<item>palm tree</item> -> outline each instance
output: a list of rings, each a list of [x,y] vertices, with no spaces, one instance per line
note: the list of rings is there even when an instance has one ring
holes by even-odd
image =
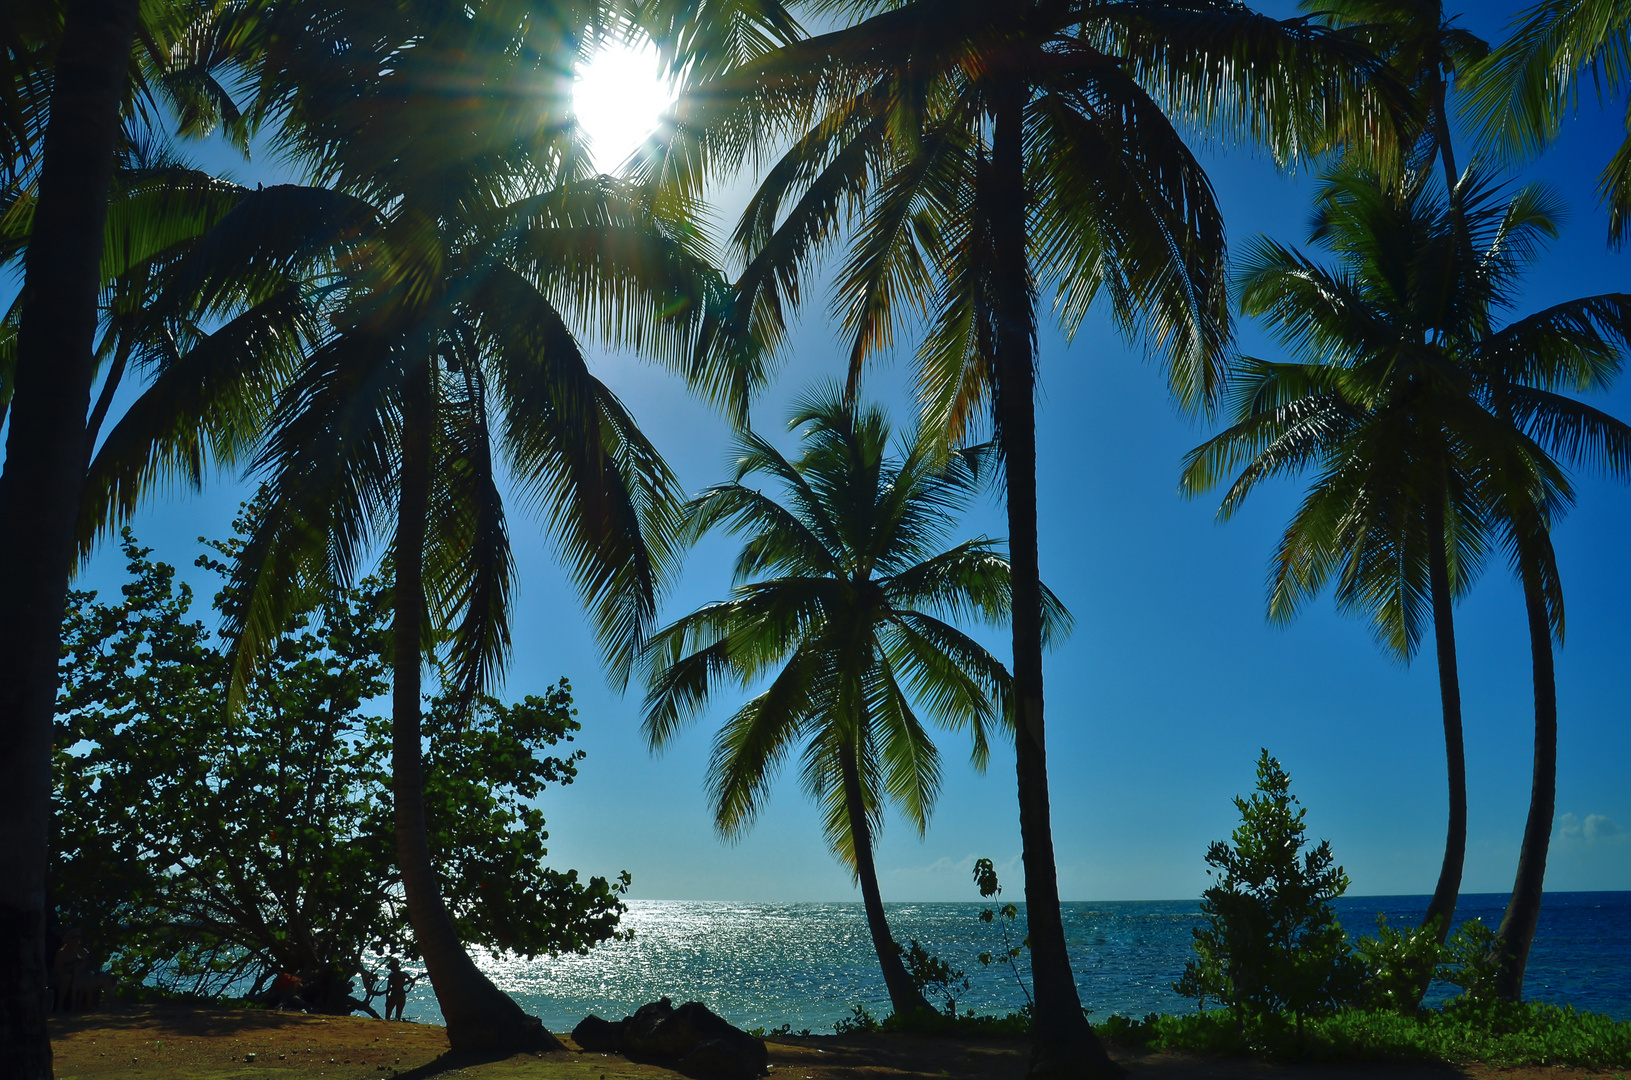
[[[1456,76],[1488,55],[1488,43],[1455,24],[1457,16],[1445,17],[1442,0],[1302,0],[1300,7],[1328,25],[1349,28],[1385,60],[1407,95],[1402,100],[1414,106],[1393,125],[1346,133],[1347,150],[1384,175],[1410,173],[1423,177],[1437,158],[1442,164],[1446,186],[1452,189],[1459,179],[1450,124],[1449,87]],[[1386,160],[1401,155],[1403,162]]]
[[[1631,335],[1631,295],[1615,293],[1563,302],[1509,324],[1481,343],[1475,361],[1482,393],[1497,421],[1518,434],[1501,466],[1494,510],[1503,527],[1503,544],[1522,585],[1531,650],[1536,722],[1531,796],[1512,894],[1496,935],[1500,961],[1494,991],[1505,1000],[1520,1001],[1526,967],[1539,916],[1556,796],[1557,710],[1553,640],[1563,643],[1564,615],[1562,587],[1550,538],[1551,525],[1572,502],[1572,488],[1552,458],[1585,464],[1621,480],[1631,476],[1631,427],[1557,391],[1606,391],[1619,373]]]
[[[0,1073],[29,1079],[51,1076],[51,1054],[43,1006],[46,997],[45,910],[52,730],[61,617],[74,555],[86,412],[94,368],[93,352],[103,232],[131,48],[137,25],[138,0],[75,5],[66,13],[49,93],[49,119],[40,153],[39,198],[25,268],[4,472],[0,474],[0,557],[8,571],[0,577],[0,830],[0,958],[0,1012],[8,1018],[0,1035]]]
[[[490,684],[507,656],[514,569],[496,462],[502,454],[522,493],[549,523],[592,613],[615,678],[623,674],[644,637],[669,565],[680,495],[666,466],[612,392],[593,375],[573,325],[592,328],[608,341],[637,346],[681,370],[693,386],[723,402],[732,394],[735,354],[700,347],[726,290],[692,230],[664,218],[629,184],[592,174],[569,113],[571,66],[593,26],[564,21],[598,12],[553,9],[556,22],[528,3],[404,6],[337,1],[268,20],[260,109],[288,116],[280,137],[285,154],[307,163],[321,187],[288,188],[235,238],[235,262],[253,265],[287,251],[331,252],[332,330],[312,349],[284,395],[258,463],[273,493],[240,564],[238,687],[285,614],[307,592],[350,581],[378,536],[384,544],[393,597],[393,779],[398,851],[410,919],[455,1048],[540,1048],[560,1045],[485,977],[465,953],[441,895],[422,810],[421,677],[427,649],[445,648],[450,687],[470,699]]]
[[[1373,84],[1393,79],[1348,31],[1269,19],[1227,2],[976,0],[880,0],[841,5],[862,18],[848,27],[750,58],[678,99],[671,133],[643,153],[640,175],[695,195],[704,177],[777,153],[734,233],[744,263],[732,325],[756,343],[776,347],[810,266],[854,224],[833,300],[850,340],[850,393],[870,355],[891,345],[902,324],[923,317],[930,326],[918,349],[918,383],[927,421],[953,446],[966,438],[988,405],[1005,471],[1014,590],[1013,663],[1018,730],[1017,773],[1036,1012],[1032,1075],[1115,1073],[1084,1017],[1065,945],[1048,805],[1042,675],[1043,606],[1036,525],[1035,377],[1038,286],[1050,288],[1066,336],[1074,333],[1101,291],[1124,329],[1137,332],[1163,356],[1173,391],[1186,407],[1213,399],[1228,331],[1222,223],[1206,176],[1185,145],[1172,117],[1241,133],[1286,159],[1325,147],[1335,132],[1360,129],[1383,108]]]
[[[1619,100],[1631,71],[1631,3],[1626,0],[1542,0],[1522,12],[1507,40],[1469,71],[1471,111],[1480,128],[1483,143],[1514,159],[1537,156],[1557,137],[1565,117],[1578,108],[1581,78],[1589,72],[1601,99]],[[1609,210],[1609,241],[1616,247],[1624,241],[1631,219],[1631,138],[1629,134],[1600,175],[1599,191]]]
[[[1553,204],[1542,188],[1526,186],[1505,203],[1471,172],[1448,203],[1425,189],[1400,194],[1362,173],[1328,176],[1313,237],[1335,253],[1339,267],[1325,268],[1264,238],[1254,245],[1241,276],[1241,310],[1266,318],[1281,342],[1307,359],[1287,364],[1245,358],[1233,397],[1232,426],[1187,455],[1182,487],[1192,495],[1211,489],[1239,466],[1219,513],[1230,517],[1259,481],[1312,469],[1318,474],[1279,545],[1270,575],[1270,617],[1282,621],[1334,578],[1338,607],[1370,616],[1383,646],[1408,659],[1419,643],[1424,615],[1431,614],[1438,653],[1450,787],[1450,822],[1439,882],[1424,919],[1444,934],[1453,915],[1465,846],[1465,778],[1451,608],[1494,542],[1505,545],[1524,584],[1535,662],[1537,711],[1549,700],[1555,741],[1555,693],[1551,686],[1551,630],[1562,630],[1562,599],[1546,530],[1570,499],[1567,477],[1552,455],[1625,469],[1631,430],[1596,410],[1554,392],[1561,386],[1600,390],[1612,380],[1631,317],[1631,295],[1610,294],[1573,301],[1496,329],[1496,315],[1514,301],[1516,281],[1556,222]],[[1552,826],[1546,801],[1544,833]]]
[[[941,781],[938,753],[912,702],[927,706],[930,719],[953,730],[970,729],[976,767],[987,762],[989,724],[1006,718],[1010,678],[998,659],[942,618],[972,615],[998,625],[1011,614],[1008,560],[984,537],[942,549],[954,518],[977,485],[973,459],[957,455],[941,465],[923,438],[890,457],[888,423],[877,408],[859,409],[835,388],[797,403],[789,427],[803,431],[805,451],[791,463],[767,440],[750,432],[739,437],[734,479],[698,495],[686,508],[687,538],[694,540],[716,527],[747,534],[731,599],[708,605],[655,633],[647,650],[648,687],[644,732],[653,751],[661,751],[703,710],[720,684],[745,688],[768,676],[768,685],[735,713],[717,733],[708,782],[718,831],[733,840],[751,827],[785,758],[803,742],[803,786],[822,805],[827,844],[859,880],[869,929],[894,1011],[901,1018],[931,1010],[903,965],[881,902],[872,848],[889,802],[923,835]],[[1068,630],[1069,618],[1052,594],[1044,592],[1047,632]],[[757,473],[777,480],[786,494],[781,502],[743,482]]]
[[[0,860],[9,870],[0,879],[0,1007],[9,1019],[0,1033],[0,1072],[21,1077],[50,1076],[51,1056],[41,1005],[46,982],[45,925],[51,738],[62,608],[75,555],[91,387],[98,367],[93,350],[109,193],[118,151],[138,114],[157,124],[165,103],[176,109],[186,131],[201,131],[224,116],[227,99],[209,73],[231,53],[212,30],[212,4],[142,5],[132,0],[67,5],[23,0],[7,4],[0,20],[0,202],[9,208],[21,192],[32,189],[34,203],[15,328],[14,357],[3,392],[9,424],[4,471],[0,475],[0,555],[8,567],[0,598]],[[205,49],[174,48],[187,36]]]

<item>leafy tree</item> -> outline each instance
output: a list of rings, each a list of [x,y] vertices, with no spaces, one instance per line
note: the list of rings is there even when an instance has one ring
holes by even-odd
[[[1269,617],[1284,622],[1334,578],[1337,606],[1370,618],[1380,644],[1405,660],[1413,657],[1429,617],[1436,649],[1448,776],[1449,808],[1444,859],[1423,923],[1436,923],[1441,941],[1455,912],[1465,855],[1467,800],[1460,683],[1455,647],[1453,603],[1470,585],[1490,544],[1488,514],[1478,495],[1482,462],[1457,434],[1467,409],[1477,409],[1469,374],[1448,364],[1427,328],[1458,328],[1469,316],[1467,266],[1457,257],[1467,242],[1462,221],[1426,188],[1390,193],[1369,174],[1342,172],[1327,177],[1311,237],[1335,250],[1342,266],[1332,272],[1265,238],[1256,242],[1240,274],[1242,311],[1266,317],[1283,344],[1317,358],[1311,364],[1242,361],[1231,427],[1188,455],[1182,486],[1190,495],[1208,490],[1239,462],[1245,466],[1226,494],[1218,516],[1228,518],[1261,479],[1310,467],[1319,473],[1281,539],[1270,573]],[[1501,234],[1519,243],[1532,230],[1546,227],[1538,190],[1504,223]]]
[[[389,724],[369,714],[368,705],[386,691],[388,599],[374,580],[290,617],[238,711],[225,707],[233,663],[229,646],[188,616],[193,594],[125,531],[122,544],[131,577],[120,603],[99,603],[93,593],[72,592],[64,631],[55,806],[60,836],[54,879],[61,918],[123,981],[202,993],[258,993],[278,971],[302,973],[307,1001],[321,1011],[350,1012],[349,983],[366,965],[365,952],[415,954],[394,856]],[[469,710],[450,697],[433,701],[427,716],[427,822],[437,873],[462,938],[494,950],[528,956],[582,951],[615,935],[627,874],[617,883],[547,868],[543,814],[534,804],[547,783],[571,784],[583,751],[551,755],[579,727],[566,681],[512,706],[484,696]],[[214,545],[224,558],[199,560],[225,576],[241,540]],[[229,587],[215,597],[218,611],[238,600]]]
[[[1394,80],[1350,32],[1260,16],[1233,2],[969,0],[870,0],[837,5],[854,23],[746,60],[678,100],[671,137],[644,153],[640,174],[696,197],[706,176],[733,173],[748,160],[771,162],[733,234],[744,268],[730,325],[755,344],[778,345],[809,272],[842,239],[833,303],[848,336],[851,396],[869,357],[892,346],[904,325],[927,325],[918,349],[918,385],[927,420],[948,446],[961,445],[988,408],[1004,470],[1014,594],[1012,626],[1020,816],[1037,1002],[1032,1074],[1105,1075],[1115,1071],[1082,1012],[1060,916],[1047,787],[1042,673],[1045,605],[1037,554],[1035,408],[1039,290],[1050,291],[1061,328],[1073,336],[1096,298],[1107,297],[1113,317],[1162,355],[1175,395],[1188,407],[1212,401],[1229,333],[1222,220],[1204,172],[1177,128],[1188,122],[1244,135],[1284,159],[1324,148],[1343,130],[1359,130],[1380,108],[1372,83]]]
[[[871,848],[890,801],[921,834],[926,829],[940,783],[939,754],[913,704],[926,706],[929,720],[972,735],[974,764],[983,768],[988,752],[987,727],[1007,719],[1009,676],[998,659],[942,617],[972,616],[998,624],[1010,613],[1010,571],[999,549],[984,537],[943,548],[953,517],[975,487],[976,471],[964,456],[940,465],[921,439],[891,458],[888,425],[879,409],[850,406],[835,388],[796,404],[789,426],[803,430],[804,453],[794,462],[752,432],[739,437],[734,479],[700,494],[685,510],[689,538],[717,527],[749,535],[736,564],[737,583],[732,599],[710,604],[656,632],[647,651],[648,689],[644,730],[653,750],[663,749],[708,703],[721,684],[747,687],[768,676],[770,683],[727,720],[717,735],[708,781],[718,830],[729,838],[752,826],[783,760],[802,742],[804,786],[821,805],[828,846],[858,878],[872,939],[895,1013],[905,1019],[928,1007],[891,936],[880,896]],[[743,482],[757,472],[777,480],[786,494],[781,502]],[[1068,616],[1049,593],[1047,628],[1055,633],[1068,627]]]
[[[1399,194],[1363,174],[1343,173],[1327,178],[1313,237],[1333,250],[1339,265],[1330,269],[1265,239],[1254,246],[1242,278],[1242,307],[1268,318],[1276,334],[1303,362],[1244,360],[1233,398],[1233,426],[1189,454],[1182,484],[1190,492],[1206,491],[1239,466],[1219,513],[1227,518],[1263,479],[1313,468],[1318,474],[1280,543],[1270,575],[1270,617],[1283,620],[1334,578],[1338,606],[1370,616],[1381,644],[1403,657],[1413,655],[1430,611],[1438,652],[1452,803],[1445,861],[1424,923],[1437,921],[1442,936],[1453,914],[1465,842],[1465,779],[1451,604],[1492,548],[1504,547],[1523,587],[1533,663],[1536,716],[1535,776],[1517,883],[1500,939],[1508,959],[1502,992],[1516,998],[1539,907],[1555,790],[1556,696],[1551,640],[1563,630],[1563,598],[1548,530],[1574,498],[1565,465],[1579,464],[1622,477],[1631,472],[1631,428],[1561,391],[1600,391],[1613,383],[1631,335],[1631,294],[1609,293],[1566,301],[1500,326],[1500,313],[1514,304],[1521,275],[1556,228],[1556,207],[1542,187],[1525,186],[1503,201],[1498,189],[1469,171],[1450,205],[1427,189]]]
[[[1300,1032],[1303,1018],[1328,1012],[1351,1000],[1357,993],[1364,969],[1352,955],[1330,902],[1344,893],[1350,881],[1335,861],[1326,840],[1306,852],[1305,811],[1290,791],[1290,777],[1265,749],[1258,760],[1256,792],[1249,798],[1235,798],[1242,819],[1229,842],[1213,842],[1206,855],[1210,875],[1217,875],[1216,882],[1203,893],[1202,912],[1207,924],[1193,930],[1196,958],[1188,963],[1174,991],[1203,1001],[1209,996],[1231,1007],[1242,1017],[1259,1018],[1289,1012],[1295,1015]]]
[[[1577,110],[1584,76],[1589,75],[1601,101],[1618,101],[1631,77],[1631,3],[1626,0],[1541,0],[1520,13],[1507,39],[1469,72],[1471,84],[1470,105],[1484,142],[1510,158],[1535,157],[1557,138],[1565,117]],[[1609,211],[1609,242],[1615,247],[1622,243],[1631,224],[1631,137],[1630,133],[1601,173],[1598,190]]]

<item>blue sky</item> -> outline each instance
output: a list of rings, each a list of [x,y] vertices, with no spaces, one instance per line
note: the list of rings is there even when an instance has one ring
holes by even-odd
[[[1077,617],[1076,634],[1051,655],[1047,672],[1050,770],[1060,887],[1067,900],[1194,897],[1205,885],[1203,849],[1233,828],[1232,796],[1250,787],[1258,747],[1266,747],[1289,767],[1314,835],[1330,839],[1358,895],[1431,891],[1442,853],[1446,804],[1442,735],[1431,649],[1406,668],[1383,656],[1360,621],[1337,616],[1327,596],[1285,629],[1265,623],[1263,580],[1271,548],[1301,488],[1292,482],[1265,489],[1227,526],[1214,523],[1212,501],[1183,502],[1175,492],[1179,458],[1214,428],[1178,413],[1141,349],[1096,320],[1068,346],[1052,328],[1042,334],[1039,438],[1043,575]],[[725,700],[659,759],[639,739],[639,697],[606,686],[587,624],[536,520],[514,506],[511,523],[520,565],[514,657],[506,692],[519,697],[566,675],[574,681],[587,757],[576,785],[546,794],[552,864],[598,874],[632,871],[637,898],[841,901],[859,896],[823,846],[817,816],[792,775],[783,776],[764,815],[741,843],[724,845],[712,831],[702,784],[713,728],[731,709]],[[1558,655],[1561,735],[1558,810],[1549,889],[1631,889],[1631,705],[1627,705],[1630,495],[1622,486],[1581,475],[1578,506],[1555,532],[1568,600],[1568,642]],[[1471,795],[1466,892],[1509,891],[1528,798],[1533,717],[1521,597],[1505,567],[1495,560],[1457,614]],[[1022,884],[1011,753],[995,753],[988,775],[975,775],[955,737],[944,736],[945,787],[926,839],[892,818],[877,853],[886,900],[977,900],[968,872],[975,857],[993,857],[1013,893]],[[1552,152],[1517,175],[1554,185],[1571,209],[1563,235],[1534,271],[1518,314],[1574,296],[1627,288],[1628,255],[1608,252],[1594,181],[1623,136],[1623,107],[1588,104]],[[724,477],[726,425],[663,373],[634,357],[598,352],[598,367],[693,491]],[[1205,150],[1237,252],[1257,232],[1302,245],[1313,178],[1283,175],[1248,150]],[[202,492],[156,497],[134,522],[140,539],[209,590],[192,565],[198,535],[222,536],[246,487],[228,478]],[[755,412],[756,426],[780,433],[787,400],[841,369],[842,349],[823,307],[806,310],[779,379]],[[727,593],[732,546],[711,540],[695,552],[664,610],[671,617]],[[904,427],[912,417],[906,362],[877,367],[867,386]],[[1473,31],[1496,39],[1515,4],[1482,4],[1463,19]],[[79,584],[114,590],[123,572],[116,551],[96,558]],[[968,517],[965,533],[1004,534],[1000,507],[986,499]],[[1254,326],[1239,326],[1243,349],[1277,356]],[[1596,402],[1631,418],[1631,386]],[[239,179],[277,179],[275,165],[234,165]]]

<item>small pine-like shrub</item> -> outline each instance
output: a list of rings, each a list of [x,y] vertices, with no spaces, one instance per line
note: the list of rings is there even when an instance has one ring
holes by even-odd
[[[1354,1000],[1361,988],[1365,968],[1352,953],[1330,903],[1347,889],[1348,879],[1324,841],[1306,852],[1305,811],[1290,792],[1290,777],[1265,749],[1258,760],[1256,793],[1234,800],[1242,818],[1230,841],[1212,843],[1205,858],[1217,882],[1203,893],[1202,913],[1206,924],[1193,930],[1196,956],[1173,987],[1176,992],[1204,1003],[1209,998],[1231,1007],[1237,1018],[1263,1019],[1290,1013],[1300,1027],[1305,1017],[1322,1015]]]

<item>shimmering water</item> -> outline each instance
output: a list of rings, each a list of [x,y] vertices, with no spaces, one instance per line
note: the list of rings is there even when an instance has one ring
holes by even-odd
[[[890,1011],[859,904],[756,904],[632,901],[624,924],[636,931],[633,940],[599,946],[589,956],[527,961],[486,958],[481,962],[496,982],[553,1030],[568,1030],[590,1012],[615,1019],[658,997],[700,1000],[742,1027],[791,1025],[826,1032],[858,1002],[880,1017]],[[1198,901],[1067,903],[1062,912],[1084,1006],[1097,1017],[1185,1011],[1195,1006],[1170,990],[1191,954],[1191,930],[1199,920]],[[1526,996],[1631,1020],[1631,893],[1548,893],[1528,971]],[[914,938],[969,976],[970,989],[959,995],[958,1006],[992,1014],[1013,1010],[1025,1000],[1008,966],[983,968],[975,958],[983,951],[1002,952],[1001,934],[978,919],[980,903],[887,904],[893,934],[903,943]],[[1338,901],[1342,921],[1351,933],[1372,932],[1378,911],[1397,925],[1417,922],[1428,897],[1359,897]],[[1506,899],[1504,895],[1463,895],[1457,916],[1498,924]],[[406,1013],[423,1021],[441,1021],[427,982],[415,989]],[[1432,1001],[1455,990],[1436,986]]]

